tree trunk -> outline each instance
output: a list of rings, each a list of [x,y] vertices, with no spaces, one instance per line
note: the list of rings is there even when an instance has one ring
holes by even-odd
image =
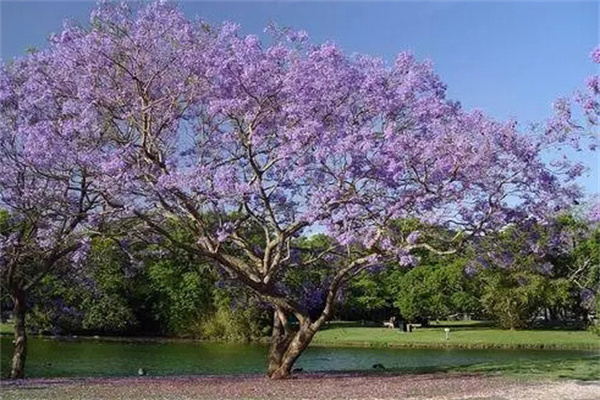
[[[289,344],[293,337],[293,334],[286,332],[282,322],[278,315],[278,311],[276,310],[273,317],[273,327],[269,352],[269,357],[268,376],[270,377],[278,369],[281,364],[282,359]]]
[[[271,358],[269,368],[269,377],[272,379],[283,379],[288,378],[291,374],[292,368],[295,362],[310,343],[316,333],[308,326],[301,326],[299,330],[292,336],[292,340],[288,341],[288,345],[283,352],[279,352],[276,357]]]
[[[295,362],[311,342],[316,332],[310,324],[310,320],[300,324],[298,331],[291,331],[288,327],[284,326],[276,311],[274,316],[273,329],[269,354],[269,358],[268,377],[272,379],[287,379],[291,374],[292,368]]]
[[[316,333],[322,326],[326,322],[332,317],[339,288],[347,281],[348,275],[357,273],[360,269],[368,266],[371,256],[365,256],[352,261],[349,265],[339,270],[330,282],[325,303],[320,315],[314,321],[304,312],[285,303],[275,304],[272,338],[269,359],[268,376],[272,379],[284,379],[290,376],[294,363],[308,346]],[[298,329],[294,332],[289,325],[286,313],[292,311],[299,323]]]
[[[10,377],[12,379],[24,379],[24,368],[27,355],[27,338],[25,322],[26,310],[26,299],[25,292],[20,288],[13,289],[14,317],[14,349]]]

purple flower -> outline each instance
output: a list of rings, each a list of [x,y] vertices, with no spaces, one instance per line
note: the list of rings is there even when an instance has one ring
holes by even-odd
[[[593,289],[585,288],[581,290],[580,295],[581,302],[584,308],[585,308],[589,310],[593,310],[595,305],[596,293]]]
[[[547,262],[545,263],[544,263],[538,267],[539,272],[545,275],[551,275],[554,267],[553,266],[551,263]]]
[[[381,264],[376,264],[367,268],[366,270],[372,273],[377,273],[382,271],[385,270],[385,265]]]
[[[81,266],[83,262],[86,258],[91,248],[91,239],[88,237],[84,237],[79,244],[77,248],[71,255],[71,260],[75,266]]]
[[[596,199],[594,203],[592,205],[588,213],[587,217],[589,222],[594,223],[600,223],[600,200]]]
[[[226,241],[231,234],[232,234],[235,227],[233,223],[227,222],[225,222],[216,231],[216,235],[217,241],[222,242]]]
[[[406,241],[407,243],[411,244],[415,244],[417,241],[419,237],[420,233],[419,231],[413,231],[407,236]]]
[[[520,286],[524,286],[528,284],[530,280],[523,276],[518,276],[517,279],[517,281]]]
[[[470,261],[466,264],[464,271],[467,276],[470,277],[474,276],[478,271],[478,266],[476,262]]]
[[[399,259],[399,264],[403,266],[409,266],[413,267],[417,265],[418,265],[419,260],[417,257],[407,254],[405,255],[401,255]]]
[[[539,130],[522,128],[513,121],[499,121],[479,111],[469,111],[447,97],[446,87],[429,62],[421,62],[409,52],[401,52],[391,65],[369,55],[348,56],[332,42],[309,46],[307,34],[274,27],[272,44],[262,44],[257,36],[242,36],[238,25],[228,23],[211,27],[189,20],[176,4],[162,1],[132,6],[127,3],[101,2],[92,13],[88,29],[67,25],[44,50],[1,65],[0,74],[0,204],[12,214],[20,214],[37,229],[26,250],[32,257],[80,242],[90,228],[95,230],[123,218],[134,218],[170,241],[174,225],[189,226],[196,244],[182,247],[200,256],[221,260],[221,269],[245,275],[239,282],[257,282],[252,253],[268,255],[273,262],[285,259],[287,245],[303,232],[325,231],[339,248],[324,257],[327,269],[300,284],[286,281],[285,265],[273,265],[273,281],[264,289],[297,300],[308,313],[320,313],[328,285],[339,270],[375,248],[383,259],[393,257],[403,265],[415,266],[420,260],[406,250],[427,239],[412,231],[403,241],[375,233],[393,231],[393,220],[410,219],[479,234],[500,229],[529,215],[543,222],[581,198],[583,192],[573,182],[584,170],[569,159],[571,149],[583,151],[587,132],[578,119],[582,112],[592,125],[598,125],[598,102],[590,93],[556,100],[554,116]],[[503,251],[490,254],[489,261],[503,268],[516,265],[514,254]],[[237,233],[254,232],[241,240],[215,247],[213,242],[227,242],[236,229]],[[71,258],[80,263],[86,251],[82,246]],[[211,225],[220,217],[229,221],[218,226]],[[552,151],[559,161],[550,166]],[[598,49],[591,56],[598,62]]]
[[[592,62],[599,64],[600,64],[600,46],[598,46],[594,48],[590,54],[590,59],[591,57]]]

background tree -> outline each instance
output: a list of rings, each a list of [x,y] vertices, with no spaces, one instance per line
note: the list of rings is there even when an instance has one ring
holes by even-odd
[[[554,144],[555,135],[522,135],[514,122],[499,123],[478,112],[467,112],[445,97],[445,87],[427,63],[419,63],[410,54],[401,53],[390,67],[370,56],[347,57],[334,44],[310,45],[304,32],[275,32],[272,45],[263,45],[255,35],[241,37],[232,23],[216,27],[189,21],[172,4],[152,3],[131,11],[131,5],[102,4],[92,13],[90,29],[68,24],[49,49],[64,88],[79,88],[68,97],[68,109],[81,111],[76,122],[87,128],[76,132],[85,137],[98,129],[107,144],[99,150],[93,146],[81,154],[95,162],[103,173],[100,183],[106,204],[124,215],[135,216],[176,247],[220,265],[228,274],[274,308],[269,377],[287,378],[294,363],[322,325],[332,316],[341,286],[360,271],[395,259],[403,265],[416,264],[415,249],[450,253],[461,241],[532,214],[541,219],[570,204],[580,191],[568,183],[583,171],[564,162],[549,170],[545,151]],[[310,312],[280,284],[289,269],[305,269],[324,260],[332,264],[320,312]],[[415,231],[406,236],[389,222],[413,216],[431,224],[440,224],[457,234],[436,250],[430,237]],[[302,257],[293,256],[293,240],[312,227],[325,230],[333,242],[319,253],[296,246]],[[191,232],[195,241],[183,243],[166,228],[174,221]],[[258,227],[263,233],[258,244],[246,234]],[[564,178],[552,172],[565,172]]]
[[[434,263],[424,263],[401,275],[396,275],[396,279],[392,279],[394,299],[394,304],[405,319],[411,322],[416,322],[421,319],[446,319],[450,316],[460,314],[480,314],[480,308],[479,291],[477,287],[477,283],[467,277],[464,271],[465,263],[463,259],[454,259],[446,257],[441,259]]]
[[[362,324],[369,323],[374,323],[379,324],[397,314],[397,310],[394,307],[392,289],[396,282],[392,281],[395,273],[406,273],[406,267],[395,267],[385,268],[382,266],[376,266],[360,272],[352,280],[348,282],[347,286],[342,293],[343,302],[337,307],[336,316],[333,318],[344,320],[360,320]]]
[[[570,307],[567,311],[580,318],[586,324],[590,322],[589,317],[596,312],[596,305],[600,279],[600,233],[598,224],[591,218],[589,212],[582,213],[574,211],[570,214],[563,215],[546,228],[552,231],[553,236],[548,253],[548,257],[554,267],[553,272],[554,277],[564,279],[570,283],[571,297]]]
[[[540,223],[534,220],[525,220],[518,224],[508,226],[497,234],[480,239],[474,249],[479,253],[473,256],[467,268],[470,274],[480,269],[479,278],[483,284],[482,293],[482,301],[485,308],[503,327],[512,329],[525,327],[544,310],[549,310],[555,314],[557,310],[568,308],[572,301],[573,281],[568,276],[567,270],[572,270],[568,251],[564,246],[566,232],[558,221],[551,221]]]
[[[61,335],[71,334],[135,336],[158,335],[186,337],[214,340],[256,340],[265,336],[264,328],[269,325],[267,309],[243,288],[218,273],[218,268],[184,252],[155,242],[161,238],[147,234],[139,224],[128,222],[113,225],[110,229],[103,229],[104,236],[93,238],[86,259],[82,261],[80,274],[63,274],[58,271],[52,271],[42,279],[30,296],[32,307],[27,319],[27,326],[34,332]],[[184,232],[173,227],[171,232],[186,241]],[[126,231],[130,234],[126,237],[119,231]]]

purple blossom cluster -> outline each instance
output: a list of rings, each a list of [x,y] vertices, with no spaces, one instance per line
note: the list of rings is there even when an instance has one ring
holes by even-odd
[[[600,138],[597,129],[600,123],[600,76],[596,74],[587,78],[586,88],[576,91],[571,99],[563,98],[558,100],[555,104],[555,112],[553,117],[548,121],[546,129],[546,135],[553,140],[557,140],[563,143],[569,141],[577,148],[580,149],[582,139],[586,139],[589,149],[595,152],[598,147]],[[596,46],[590,54],[591,61],[596,64],[600,64],[600,46]],[[588,133],[583,135],[573,136],[572,132],[585,132],[587,128]],[[581,114],[585,116],[585,121],[578,121],[575,117]]]
[[[594,223],[600,223],[600,199],[595,199],[589,211],[588,212],[587,218],[589,222]]]
[[[362,237],[371,237],[381,221],[417,214],[436,222],[451,217],[462,224],[477,226],[484,218],[490,223],[506,223],[510,208],[505,201],[507,192],[522,209],[540,214],[568,204],[574,194],[561,185],[558,177],[548,175],[541,159],[545,139],[519,134],[514,122],[499,123],[478,112],[467,112],[445,97],[445,88],[428,63],[420,63],[409,53],[401,53],[390,68],[380,60],[364,56],[348,58],[334,44],[291,46],[283,38],[266,48],[256,36],[239,36],[237,25],[225,24],[209,33],[185,17],[172,4],[154,3],[134,11],[127,5],[104,4],[93,13],[91,32],[69,24],[53,40],[51,50],[22,61],[45,74],[51,68],[60,73],[43,78],[53,90],[32,87],[27,91],[41,99],[68,98],[61,107],[27,129],[36,131],[34,154],[52,164],[53,159],[78,157],[99,168],[99,185],[123,203],[152,207],[160,198],[176,206],[182,201],[176,193],[185,193],[198,205],[222,212],[242,204],[259,217],[269,220],[271,211],[277,224],[299,221],[323,224],[342,244],[360,242]],[[58,146],[46,133],[49,122],[71,115],[55,134],[69,139],[70,146]],[[114,126],[104,134],[115,139],[105,146],[77,148],[79,142],[95,142],[107,118]],[[560,167],[571,181],[583,172],[580,166],[566,163]],[[293,42],[305,42],[305,33],[286,36]],[[226,229],[214,232],[217,242],[227,239]],[[143,130],[147,118],[153,122]],[[31,72],[20,73],[31,79]]]

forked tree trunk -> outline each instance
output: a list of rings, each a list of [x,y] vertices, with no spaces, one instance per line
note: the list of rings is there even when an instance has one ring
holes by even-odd
[[[282,323],[278,316],[277,310],[276,312],[275,310],[273,318],[273,325],[269,353],[269,357],[268,376],[271,377],[281,364],[282,359],[289,344],[293,337],[291,333],[286,333]]]
[[[269,377],[272,379],[283,379],[288,378],[291,374],[292,368],[295,362],[306,348],[308,347],[314,336],[315,332],[305,327],[301,327],[293,337],[282,356],[279,359],[279,363],[269,367]]]
[[[268,376],[272,379],[284,379],[290,376],[294,363],[308,346],[316,333],[321,327],[326,322],[332,317],[338,290],[345,281],[350,273],[357,273],[359,269],[369,265],[370,255],[355,260],[336,274],[331,281],[323,309],[318,317],[314,321],[307,315],[295,308],[294,313],[299,320],[298,330],[292,330],[288,323],[287,317],[283,308],[276,305],[273,322],[273,328],[269,358]]]
[[[284,327],[280,319],[275,311],[269,356],[268,376],[272,379],[284,379],[290,377],[293,365],[312,340],[316,332],[308,321],[300,325],[297,331],[292,331]]]
[[[21,288],[13,289],[14,317],[14,349],[11,368],[10,379],[24,379],[24,370],[27,353],[27,338],[25,322],[26,310],[26,298],[25,293]]]

